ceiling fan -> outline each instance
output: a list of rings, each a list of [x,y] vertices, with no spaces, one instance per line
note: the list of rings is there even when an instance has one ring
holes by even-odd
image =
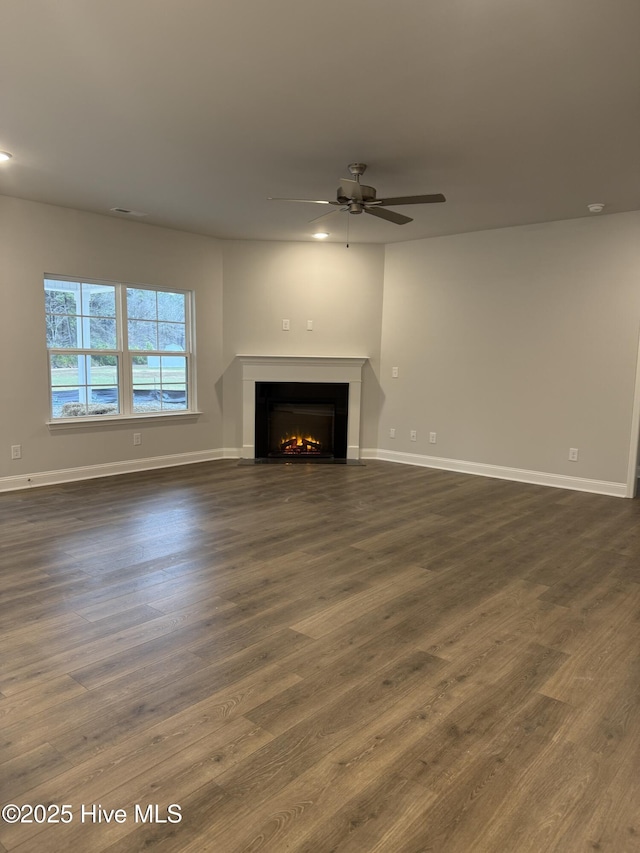
[[[410,204],[440,203],[447,201],[442,193],[423,195],[394,197],[377,200],[375,188],[360,183],[360,178],[367,168],[366,164],[360,163],[354,163],[347,166],[351,175],[350,179],[344,178],[340,180],[335,201],[308,199],[279,198],[269,197],[270,200],[319,204],[337,206],[343,211],[347,211],[351,214],[367,213],[395,224],[402,225],[413,221],[411,217],[386,209],[387,207]],[[309,221],[313,222],[337,212],[333,210]]]

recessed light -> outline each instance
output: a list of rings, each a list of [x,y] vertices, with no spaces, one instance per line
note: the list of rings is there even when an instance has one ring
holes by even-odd
[[[325,239],[329,236],[329,232],[317,232],[312,235],[315,238],[320,240]]]
[[[12,155],[8,152],[4,151],[0,151],[0,162],[5,161],[12,159]]]
[[[605,207],[604,203],[592,203],[587,205],[589,212],[593,214],[601,213]]]

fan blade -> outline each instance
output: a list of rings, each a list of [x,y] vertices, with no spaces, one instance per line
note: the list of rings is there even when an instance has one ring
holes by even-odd
[[[440,193],[427,195],[410,196],[381,199],[377,201],[378,204],[384,206],[392,206],[410,204],[441,203],[446,201],[445,196]]]
[[[311,223],[316,222],[319,220],[324,219],[337,214],[349,208],[341,208],[341,210],[332,210],[326,213],[324,213],[317,217],[308,221]]]
[[[378,217],[399,225],[402,225],[413,221],[411,218],[393,211],[389,211],[378,207],[364,207],[364,212]]]
[[[267,200],[285,201],[289,202],[308,203],[320,204],[331,205],[338,205],[340,202],[335,201],[304,199],[284,198],[268,197]]]

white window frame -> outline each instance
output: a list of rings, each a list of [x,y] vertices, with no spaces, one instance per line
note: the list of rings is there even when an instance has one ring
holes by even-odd
[[[196,403],[194,332],[194,292],[180,288],[53,274],[45,274],[44,281],[58,281],[64,283],[102,285],[115,288],[116,349],[64,348],[47,346],[47,383],[49,398],[49,418],[47,422],[49,428],[81,426],[136,420],[159,420],[191,417],[199,413]],[[51,358],[56,355],[116,356],[117,360],[117,373],[119,412],[65,417],[54,417],[52,396],[53,388],[51,381]],[[185,351],[145,350],[128,350],[128,328],[127,289],[183,294],[185,301]],[[174,356],[185,358],[186,378],[187,408],[175,410],[158,410],[147,412],[134,411],[133,378],[134,357],[141,355],[160,358]],[[80,378],[86,380],[81,369]]]

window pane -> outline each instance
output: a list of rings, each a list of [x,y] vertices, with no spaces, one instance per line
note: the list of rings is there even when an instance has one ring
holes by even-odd
[[[67,398],[62,398],[59,394],[56,402],[58,405],[58,412],[56,415],[56,405],[51,406],[54,412],[54,417],[79,417],[86,416],[87,412],[87,405],[85,399],[85,389],[69,389]]]
[[[127,288],[127,312],[130,319],[138,319],[157,320],[157,310],[156,291],[150,290],[144,290],[136,288]]]
[[[45,280],[45,308],[47,313],[66,314],[73,314],[80,313],[80,285],[76,282],[61,282],[53,280]]]
[[[181,384],[163,384],[162,398],[163,410],[185,410],[188,406],[186,384]]]
[[[88,379],[92,385],[111,386],[117,386],[118,381],[117,356],[91,356]]]
[[[157,335],[157,324],[154,322],[148,322],[136,320],[130,320],[128,324],[129,350],[158,350]]]
[[[52,389],[52,408],[54,415],[59,417],[62,406],[67,403],[77,403],[80,399],[80,387],[64,386],[57,386]]]
[[[184,410],[188,408],[186,385],[165,385],[160,390],[157,386],[147,385],[134,385],[134,400],[133,407],[135,412],[143,412]]]
[[[158,319],[161,320],[183,323],[185,322],[185,295],[180,293],[175,293],[158,291],[157,296],[157,303]]]
[[[185,351],[185,326],[177,323],[158,323],[158,350]]]
[[[75,385],[80,384],[80,377],[79,373],[80,369],[79,362],[81,357],[74,355],[62,355],[56,354],[51,357],[50,364],[50,369],[51,383],[52,387]]]
[[[133,380],[134,384],[145,384],[151,387],[161,388],[161,379],[160,360],[158,356],[149,356],[146,360],[146,364],[134,364],[132,367]]]
[[[176,382],[185,383],[187,377],[186,358],[178,356],[162,356],[160,359],[162,371],[163,384]]]
[[[110,317],[115,317],[116,313],[115,308],[115,287],[106,285],[88,284],[83,282],[82,287],[82,313],[86,315]]]
[[[119,397],[117,387],[111,388],[89,386],[88,391],[88,414],[95,415],[102,415],[115,414],[119,413]]]
[[[134,412],[150,412],[162,410],[161,393],[158,388],[152,385],[134,385],[133,394],[133,408]]]
[[[85,325],[85,336],[84,347],[94,349],[117,349],[116,326],[116,319],[98,317],[98,318],[88,318],[88,330]],[[90,340],[86,340],[87,335],[86,331]]]
[[[78,333],[78,321],[76,316],[52,314],[46,314],[47,346],[51,348],[79,348]]]

